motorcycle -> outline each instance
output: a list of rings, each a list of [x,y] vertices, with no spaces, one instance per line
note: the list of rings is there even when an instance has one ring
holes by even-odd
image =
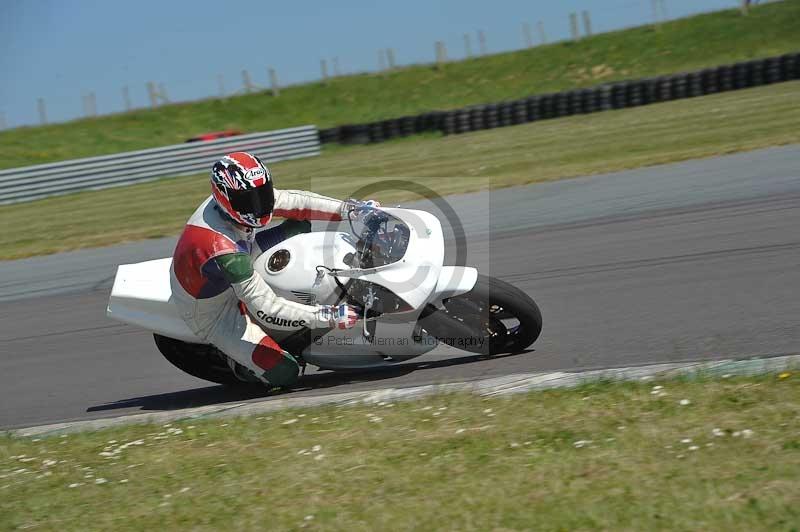
[[[486,356],[524,351],[541,335],[542,316],[536,302],[524,292],[504,281],[479,274],[475,267],[445,266],[445,239],[439,218],[425,211],[385,207],[362,218],[349,213],[349,231],[317,231],[298,234],[276,244],[254,258],[254,268],[280,297],[307,304],[350,304],[361,310],[361,324],[343,331],[337,328],[288,330],[263,324],[267,333],[304,365],[309,364],[325,370],[360,370],[392,366],[420,356],[441,344]],[[118,266],[106,313],[110,318],[154,332],[156,347],[176,367],[199,378],[226,385],[242,384],[240,373],[224,353],[195,336],[182,319],[172,298],[169,273],[171,258]]]

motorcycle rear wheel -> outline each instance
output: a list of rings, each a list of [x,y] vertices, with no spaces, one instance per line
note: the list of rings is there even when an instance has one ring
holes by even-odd
[[[157,334],[153,334],[157,348],[168,361],[184,372],[198,378],[219,384],[240,386],[248,384],[236,377],[227,362],[227,357],[212,345],[190,343]]]
[[[435,336],[442,342],[465,351],[488,355],[520,352],[534,343],[541,333],[542,327],[541,311],[535,301],[523,291],[504,281],[480,274],[476,284],[470,292],[444,300],[444,309],[438,309],[420,322],[423,328]]]

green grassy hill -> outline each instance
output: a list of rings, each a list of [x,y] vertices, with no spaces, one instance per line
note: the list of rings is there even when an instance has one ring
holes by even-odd
[[[537,93],[594,85],[602,82],[655,75],[800,50],[800,0],[789,0],[757,7],[745,18],[736,9],[672,21],[657,29],[647,26],[599,35],[576,43],[567,42],[451,63],[439,71],[429,65],[406,67],[386,75],[366,74],[333,79],[327,87],[317,82],[287,89],[277,99],[265,93],[167,106],[156,110],[145,110],[42,127],[21,128],[0,133],[0,169],[183,142],[186,138],[205,131],[234,128],[249,132],[313,123],[321,127],[393,117],[411,113],[521,97]]]

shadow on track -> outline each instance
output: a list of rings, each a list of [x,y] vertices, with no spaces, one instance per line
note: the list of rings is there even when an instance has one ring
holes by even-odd
[[[307,392],[385,380],[400,377],[413,372],[472,363],[488,359],[482,355],[471,355],[440,360],[399,364],[395,366],[370,370],[343,372],[324,372],[305,375],[291,391],[269,392],[259,385],[228,386],[216,385],[181,391],[130,398],[90,407],[85,411],[94,412],[135,408],[146,411],[165,411],[258,399],[283,398],[299,393],[305,396],[316,395]],[[530,350],[512,354],[494,355],[491,359],[499,359],[534,352]],[[422,379],[418,382],[404,384],[403,387],[432,384]]]

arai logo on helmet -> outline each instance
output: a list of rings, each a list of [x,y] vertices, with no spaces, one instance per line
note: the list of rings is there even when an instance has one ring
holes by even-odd
[[[245,177],[248,181],[254,181],[260,178],[266,177],[266,171],[262,168],[254,168],[256,169],[251,169],[246,172]]]

